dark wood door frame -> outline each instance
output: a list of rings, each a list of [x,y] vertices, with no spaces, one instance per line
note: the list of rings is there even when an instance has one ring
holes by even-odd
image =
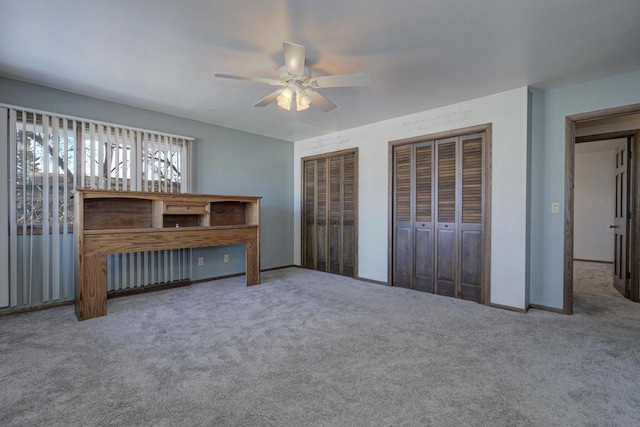
[[[359,222],[358,205],[359,196],[358,171],[358,147],[313,155],[301,158],[300,162],[301,168],[300,207],[300,260],[301,266],[305,266],[305,243],[304,239],[305,215],[304,217],[305,201],[305,170],[304,166],[305,162],[324,158],[328,160],[330,157],[341,156],[352,154],[354,155],[354,229],[354,242],[353,277],[359,279],[358,272],[358,237],[359,231],[358,227]]]
[[[631,105],[565,116],[565,191],[563,268],[564,272],[563,283],[563,303],[562,314],[572,314],[573,308],[573,267],[574,205],[575,142],[587,142],[595,138],[602,139],[603,135],[613,137],[608,139],[631,137],[636,135],[638,130],[617,132],[606,134],[575,138],[575,127],[576,123],[640,113],[640,104]],[[634,302],[639,300],[638,290],[640,255],[640,203],[639,191],[640,187],[640,162],[638,157],[640,152],[640,138],[635,137],[632,149],[632,185],[633,199],[631,226],[630,253],[629,262],[632,267],[630,283],[631,291],[630,297]]]
[[[491,202],[492,150],[492,123],[481,125],[398,140],[390,141],[388,147],[388,264],[388,282],[390,286],[393,282],[393,210],[393,153],[394,147],[407,144],[423,142],[484,132],[485,136],[484,153],[485,164],[484,177],[483,223],[484,227],[483,256],[483,267],[481,304],[490,305],[491,249]]]

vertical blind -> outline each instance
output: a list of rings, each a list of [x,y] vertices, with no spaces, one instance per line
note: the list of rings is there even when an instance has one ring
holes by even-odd
[[[8,155],[0,169],[0,173],[8,177],[8,190],[0,193],[3,200],[0,218],[7,226],[0,231],[0,245],[8,250],[8,266],[0,272],[0,307],[18,308],[74,299],[73,189],[77,187],[103,189],[160,192],[188,192],[187,168],[189,138],[76,118],[3,106],[0,144]],[[108,290],[114,291],[189,278],[189,249],[112,255],[107,258],[108,278]]]

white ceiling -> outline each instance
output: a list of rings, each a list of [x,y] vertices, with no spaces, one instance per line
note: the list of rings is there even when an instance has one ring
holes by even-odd
[[[636,0],[388,0],[227,0],[0,0],[0,75],[290,141],[299,140],[528,85],[546,89],[640,69],[640,1]],[[214,72],[277,78],[277,68],[282,65],[282,41],[305,45],[313,76],[369,72],[374,83],[368,88],[328,88],[320,91],[339,107],[326,114],[315,108],[301,112],[285,111],[272,104],[263,108],[250,106],[274,89],[262,84],[213,78]]]

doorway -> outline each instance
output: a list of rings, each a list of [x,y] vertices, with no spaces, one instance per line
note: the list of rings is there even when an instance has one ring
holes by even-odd
[[[571,314],[573,310],[573,303],[575,215],[575,168],[576,144],[584,143],[607,139],[619,139],[623,142],[616,147],[615,168],[616,182],[614,187],[616,221],[610,225],[615,234],[614,245],[613,270],[619,292],[633,301],[640,301],[639,277],[640,273],[640,217],[631,213],[640,211],[640,162],[634,153],[640,152],[640,136],[639,127],[628,126],[636,119],[640,120],[640,104],[630,106],[566,116],[565,135],[565,197],[564,290],[563,313]],[[576,127],[600,129],[599,131],[576,136]]]
[[[624,278],[622,272],[627,270],[623,262],[625,258],[621,252],[626,234],[622,230],[627,228],[620,213],[626,210],[623,204],[628,198],[619,196],[628,188],[626,172],[627,163],[625,157],[627,153],[628,138],[608,139],[608,134],[582,135],[586,132],[582,123],[576,123],[574,207],[574,253],[573,266],[574,270],[573,287],[574,292],[601,296],[624,297]]]

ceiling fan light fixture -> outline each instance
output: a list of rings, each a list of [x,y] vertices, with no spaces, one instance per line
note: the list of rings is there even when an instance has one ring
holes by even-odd
[[[286,110],[291,110],[292,93],[291,89],[287,88],[283,90],[283,92],[276,98],[277,102],[277,105],[282,108]]]
[[[304,89],[301,88],[297,90],[296,95],[297,107],[297,111],[302,111],[308,109],[310,104],[311,104],[311,99]]]

